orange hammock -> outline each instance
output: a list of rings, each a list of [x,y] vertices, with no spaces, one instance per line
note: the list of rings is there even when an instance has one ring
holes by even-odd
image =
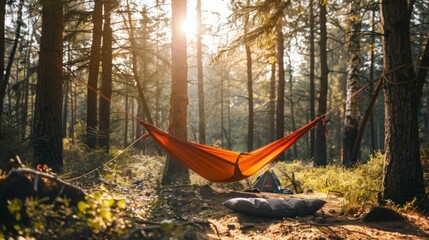
[[[282,153],[291,146],[301,137],[315,126],[319,121],[324,120],[325,116],[324,114],[299,129],[283,138],[250,152],[243,153],[230,151],[201,144],[186,141],[173,136],[146,122],[140,121],[141,124],[146,128],[149,133],[163,149],[177,160],[204,178],[213,182],[226,183],[239,181],[248,177],[254,174],[259,170],[274,160]]]

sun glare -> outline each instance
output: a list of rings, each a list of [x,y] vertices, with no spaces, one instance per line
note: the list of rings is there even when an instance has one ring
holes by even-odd
[[[197,24],[195,19],[190,19],[189,17],[183,21],[181,25],[181,30],[183,31],[187,34],[187,38],[194,38],[196,37],[197,29]]]

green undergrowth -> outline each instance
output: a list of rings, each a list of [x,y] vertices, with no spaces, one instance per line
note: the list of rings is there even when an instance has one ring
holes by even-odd
[[[74,235],[107,239],[112,236],[124,236],[130,231],[130,226],[126,219],[155,219],[160,222],[178,209],[198,211],[192,207],[193,202],[189,202],[189,198],[168,192],[168,188],[160,185],[165,163],[165,156],[150,156],[143,154],[140,150],[132,149],[125,151],[114,149],[107,154],[101,149],[87,151],[78,144],[72,144],[66,141],[64,155],[64,172],[60,177],[65,180],[77,177],[76,183],[92,182],[86,190],[90,193],[88,198],[74,206],[70,206],[67,199],[58,199],[58,203],[52,204],[47,203],[42,199],[28,199],[24,202],[10,200],[8,207],[9,212],[14,214],[17,224],[13,226],[18,236],[52,239],[64,238]],[[274,171],[280,180],[282,188],[289,188],[295,193],[320,192],[337,199],[343,214],[353,215],[357,216],[363,208],[377,204],[382,185],[384,155],[380,152],[375,152],[366,163],[359,164],[350,169],[335,165],[323,167],[313,167],[311,162],[302,161],[286,162],[277,162],[265,167],[249,178],[239,182],[227,184],[218,184],[212,183],[191,172],[191,184],[200,186],[207,185],[218,188],[242,191],[251,187],[258,175],[269,169]],[[422,161],[425,172],[425,179],[427,183],[429,169],[428,152],[424,151],[422,155]],[[29,217],[33,220],[30,225],[19,221],[24,217]],[[199,201],[198,197],[192,195],[193,191],[187,192],[183,189],[182,194],[191,196]],[[168,234],[173,235],[181,231],[174,229],[170,229]],[[181,205],[170,209],[166,205],[171,206],[170,202]],[[414,202],[410,202],[404,208],[414,208]],[[87,179],[88,173],[93,177]],[[50,232],[42,231],[48,228]],[[0,234],[3,229],[0,225]]]
[[[382,184],[383,168],[383,163],[384,155],[379,152],[375,152],[367,163],[363,164],[358,164],[352,168],[347,168],[336,165],[332,165],[324,167],[312,167],[311,163],[306,163],[299,161],[292,163],[286,163],[282,162],[274,164],[273,169],[284,184],[296,192],[310,192],[312,191],[326,193],[328,197],[331,196],[344,197],[341,205],[343,212],[354,211],[353,209],[361,208],[367,205],[374,205],[378,203],[378,196],[380,192]]]
[[[57,198],[55,202],[51,203],[45,199],[41,199],[27,198],[23,201],[19,199],[15,199],[8,201],[7,209],[12,215],[12,219],[6,223],[0,225],[0,239],[110,239],[114,237],[123,235],[129,231],[130,223],[119,215],[126,204],[125,199],[116,199],[103,187],[102,190],[94,192],[86,197],[84,201],[79,201],[74,207],[68,198]]]

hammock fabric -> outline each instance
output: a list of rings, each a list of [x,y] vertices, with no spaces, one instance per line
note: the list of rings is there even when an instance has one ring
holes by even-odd
[[[186,141],[169,134],[158,128],[144,121],[139,121],[160,146],[169,154],[184,165],[206,179],[213,182],[226,183],[234,182],[242,180],[254,174],[259,170],[274,160],[287,149],[291,146],[301,137],[310,130],[320,121],[326,119],[324,114],[299,129],[283,138],[250,152],[243,153],[226,150],[205,145]]]

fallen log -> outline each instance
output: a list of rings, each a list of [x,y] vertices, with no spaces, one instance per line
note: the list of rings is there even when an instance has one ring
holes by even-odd
[[[76,206],[78,202],[84,200],[86,195],[83,190],[66,182],[65,182],[50,174],[26,168],[20,168],[16,169],[13,169],[6,174],[0,177],[0,225],[5,226],[7,230],[13,231],[13,227],[16,222],[15,216],[11,214],[8,208],[8,203],[15,199],[19,199],[23,204],[27,198],[40,199],[44,199],[43,203],[50,204],[56,204],[59,198],[67,198],[72,206]],[[21,221],[24,223],[30,223],[31,219],[26,216],[25,205],[21,210]]]

